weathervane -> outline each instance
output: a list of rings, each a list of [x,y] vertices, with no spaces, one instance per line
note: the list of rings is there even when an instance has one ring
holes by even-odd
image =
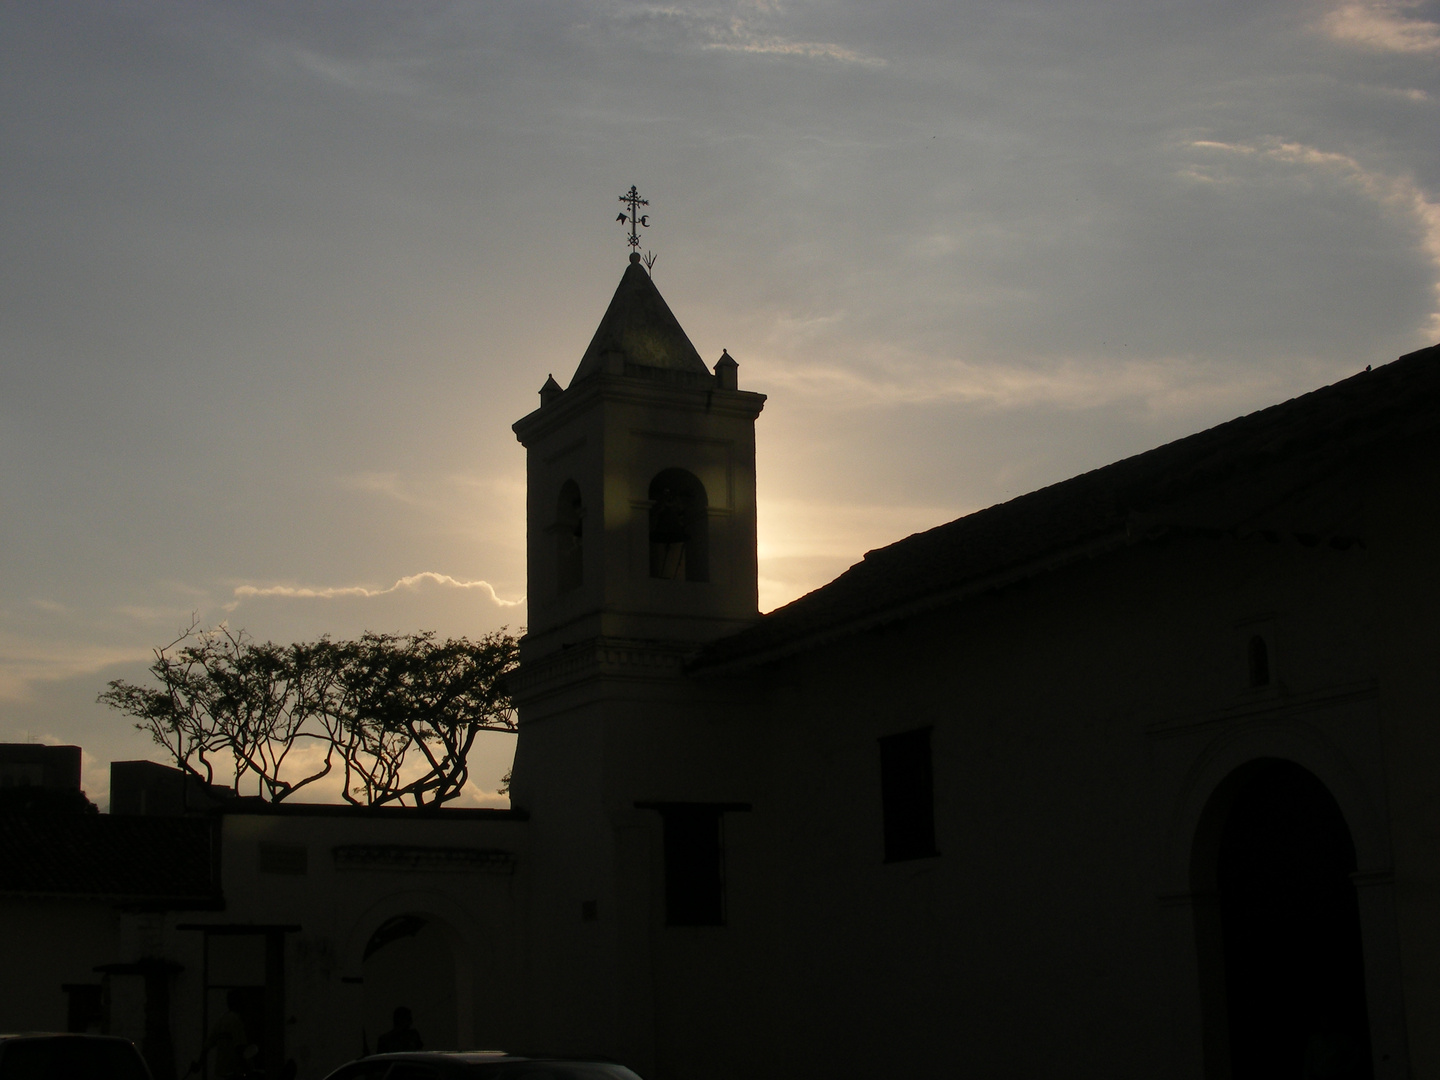
[[[616,220],[623,223],[628,221],[630,228],[630,234],[627,242],[632,249],[638,249],[640,245],[638,234],[638,227],[649,227],[648,215],[641,215],[637,212],[639,207],[648,206],[648,200],[640,197],[636,188],[633,184],[628,193],[619,197],[619,201],[628,205],[629,214],[621,212]]]

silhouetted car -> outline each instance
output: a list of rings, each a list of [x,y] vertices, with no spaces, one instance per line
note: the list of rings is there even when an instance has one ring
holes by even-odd
[[[622,1065],[595,1061],[513,1055],[496,1051],[443,1052],[434,1050],[376,1055],[348,1064],[330,1074],[325,1080],[640,1080],[637,1074]]]
[[[83,1078],[87,1080],[152,1080],[152,1075],[133,1043],[121,1038],[85,1034],[24,1033],[0,1035],[0,1080],[53,1080],[57,1078]]]

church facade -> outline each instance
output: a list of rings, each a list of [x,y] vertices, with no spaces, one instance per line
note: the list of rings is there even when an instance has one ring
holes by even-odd
[[[568,387],[547,380],[540,408],[514,425],[528,453],[529,630],[513,687],[521,719],[512,798],[530,815],[525,1037],[559,1048],[602,1049],[658,1077],[967,1075],[982,1076],[1421,1076],[1439,1072],[1440,872],[1440,582],[1435,559],[1440,486],[1440,349],[1428,349],[1324,389],[873,551],[833,583],[761,618],[756,609],[753,426],[765,399],[742,389],[728,354],[709,370],[635,259]]]

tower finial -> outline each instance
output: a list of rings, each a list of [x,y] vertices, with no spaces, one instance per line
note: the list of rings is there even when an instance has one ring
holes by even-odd
[[[638,227],[649,227],[648,215],[639,215],[638,207],[647,206],[649,201],[639,196],[636,186],[632,185],[628,193],[619,197],[620,202],[627,204],[629,211],[628,215],[623,212],[617,216],[617,221],[629,223],[630,233],[626,243],[633,249],[638,249],[640,245],[638,234]]]

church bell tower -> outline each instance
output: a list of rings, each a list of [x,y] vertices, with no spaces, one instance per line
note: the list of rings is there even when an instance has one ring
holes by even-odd
[[[518,669],[507,679],[520,721],[510,798],[528,816],[526,855],[530,951],[522,980],[541,1020],[527,1037],[537,1045],[595,1047],[648,1069],[658,1052],[648,957],[655,926],[651,893],[665,877],[656,860],[671,827],[663,809],[676,799],[726,805],[745,795],[723,763],[736,744],[726,708],[685,673],[685,664],[704,643],[740,630],[758,619],[754,425],[766,396],[738,389],[736,362],[725,352],[707,369],[635,252],[567,388],[549,378],[540,392],[540,407],[513,425],[527,452],[528,628]]]
[[[661,295],[634,252],[617,289],[567,388],[550,378],[540,392],[541,406],[512,427],[527,452],[527,535],[529,627],[522,646],[522,667],[582,642],[686,650],[744,627],[758,616],[757,588],[754,424],[766,396],[737,389],[737,363],[725,353],[708,369]]]

